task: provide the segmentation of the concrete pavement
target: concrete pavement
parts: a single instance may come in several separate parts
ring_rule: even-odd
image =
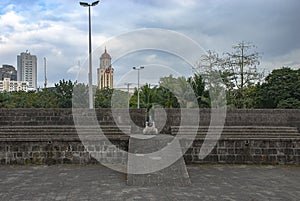
[[[196,165],[187,167],[191,179],[192,185],[185,187],[168,186],[146,187],[127,186],[126,181],[126,175],[122,173],[116,172],[100,165],[88,165],[84,166],[74,165],[56,165],[54,166],[0,166],[0,200],[8,200],[12,201],[23,200],[43,201],[58,200],[129,200],[168,200],[172,201],[181,200],[221,200],[257,201],[264,200],[300,200],[300,166],[271,166],[221,165]]]

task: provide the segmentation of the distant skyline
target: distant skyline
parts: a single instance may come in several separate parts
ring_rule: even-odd
[[[92,8],[93,51],[102,46],[111,38],[137,29],[150,28],[166,29],[180,33],[195,41],[205,50],[214,50],[220,54],[232,50],[232,46],[241,41],[251,42],[257,46],[256,52],[262,53],[261,66],[267,72],[283,66],[289,66],[296,69],[300,67],[300,28],[299,24],[300,16],[298,10],[300,6],[300,1],[296,0],[172,0],[165,1],[156,0],[102,0],[98,6]],[[77,79],[78,63],[84,64],[88,55],[88,10],[79,5],[79,1],[69,0],[1,0],[0,9],[0,65],[9,64],[17,67],[17,55],[27,50],[38,57],[38,86],[43,87],[43,57],[47,58],[47,68],[48,87],[62,79],[75,81]],[[132,66],[138,64],[148,66],[148,70],[141,71],[141,82],[156,82],[159,77],[169,72],[160,69],[161,66],[180,68],[184,63],[172,55],[156,50],[148,50],[141,52],[132,52],[113,63],[116,83],[123,75],[128,74],[126,81],[136,82],[136,72],[132,71]],[[97,85],[96,70],[99,66],[99,61],[97,66],[93,66],[94,74],[93,83]],[[184,74],[178,69],[179,75],[189,76],[192,70],[186,70]],[[157,63],[162,65],[151,68],[152,63]],[[112,47],[106,46],[109,54]],[[111,54],[113,62],[116,58]]]

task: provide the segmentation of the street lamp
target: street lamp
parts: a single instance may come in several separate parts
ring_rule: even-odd
[[[125,83],[123,84],[127,85],[128,101],[128,107],[129,109],[130,101],[130,94],[129,89],[130,85],[134,84],[132,83],[131,83],[127,82],[129,83]]]
[[[91,4],[89,4],[85,2],[80,2],[80,5],[84,7],[88,7],[90,9],[88,10],[89,16],[89,71],[88,75],[89,83],[89,108],[92,109],[93,109],[94,104],[93,103],[93,94],[92,77],[92,58],[91,51],[92,53],[91,47],[92,49],[91,36],[91,11],[90,7],[98,5],[99,1],[96,1]]]
[[[137,70],[138,72],[138,100],[137,107],[139,110],[140,106],[140,99],[139,95],[140,85],[139,87],[140,83],[140,75],[139,71],[145,68],[142,66],[140,67],[133,67],[133,70]]]

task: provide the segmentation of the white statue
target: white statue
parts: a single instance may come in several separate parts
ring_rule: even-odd
[[[147,135],[156,134],[154,135],[158,134],[158,131],[156,127],[155,126],[155,122],[153,121],[152,120],[151,116],[149,116],[149,123],[147,120],[146,125],[146,126],[143,130],[143,134]]]

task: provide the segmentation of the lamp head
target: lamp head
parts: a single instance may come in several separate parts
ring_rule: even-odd
[[[99,1],[96,1],[92,3],[91,6],[95,6],[98,5]]]
[[[90,6],[88,3],[84,2],[80,2],[80,5],[84,7],[86,7]]]

